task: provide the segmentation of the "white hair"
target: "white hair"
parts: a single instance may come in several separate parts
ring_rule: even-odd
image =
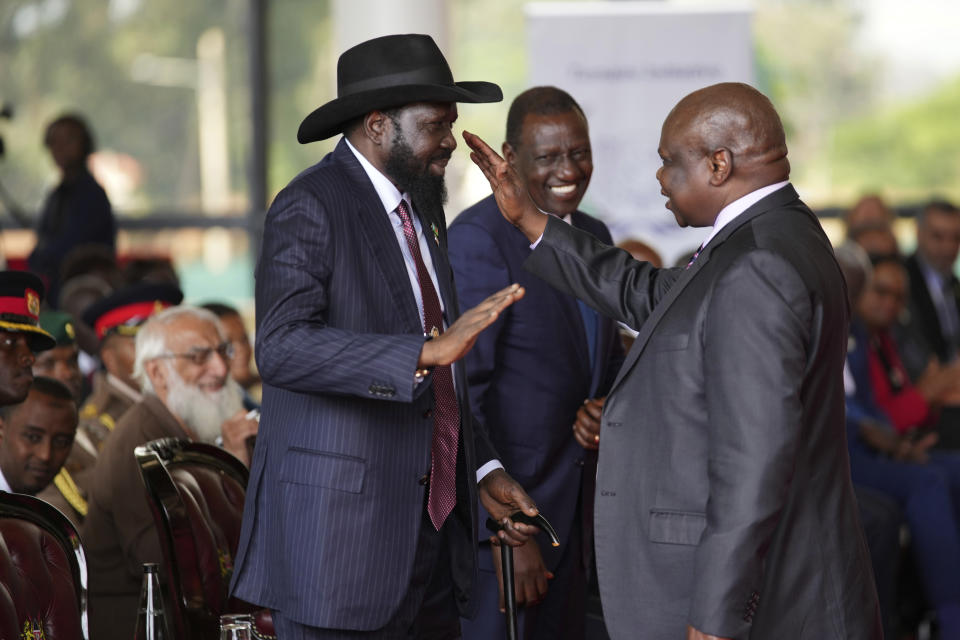
[[[182,316],[190,316],[213,324],[216,328],[221,340],[226,340],[223,329],[217,317],[211,312],[202,308],[182,305],[170,307],[152,316],[145,322],[136,335],[135,344],[135,356],[133,372],[133,377],[140,385],[144,393],[154,393],[153,385],[145,369],[145,364],[162,356],[169,355],[169,348],[167,344],[167,328]]]
[[[198,441],[214,444],[216,437],[222,435],[222,424],[243,408],[243,389],[228,376],[223,386],[216,391],[205,391],[196,386],[186,384],[170,362],[164,362],[168,375],[167,380],[168,386],[165,404],[170,412],[182,420],[193,433]]]

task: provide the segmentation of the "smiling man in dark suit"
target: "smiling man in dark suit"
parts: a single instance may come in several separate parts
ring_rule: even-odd
[[[600,424],[589,417],[591,411],[599,415],[602,400],[624,357],[616,324],[568,294],[560,292],[521,267],[531,251],[525,236],[504,219],[491,195],[460,214],[450,228],[450,254],[462,303],[472,305],[514,281],[524,285],[525,301],[508,310],[478,338],[466,361],[472,407],[510,471],[550,517],[562,543],[554,548],[543,538],[531,540],[514,552],[517,603],[527,605],[520,611],[519,624],[524,640],[580,639],[584,638],[587,565],[590,555],[590,522],[596,464],[597,434],[586,427]],[[610,244],[610,233],[603,223],[578,209],[594,171],[587,119],[577,102],[562,89],[544,86],[523,91],[510,106],[503,149],[506,159],[517,169],[536,205]],[[493,640],[505,634],[504,616],[498,611],[498,558],[495,549],[482,542],[479,616],[464,625],[464,639]]]
[[[458,613],[468,615],[476,570],[477,499],[508,528],[505,539],[520,545],[537,530],[506,518],[517,510],[536,516],[535,504],[503,470],[484,431],[475,425],[466,396],[467,382],[459,361],[485,327],[524,293],[518,285],[510,285],[460,316],[446,251],[447,241],[443,210],[445,166],[457,144],[452,131],[459,102],[490,102],[502,99],[500,88],[487,82],[454,82],[444,57],[428,35],[378,37],[346,51],[338,62],[338,98],[317,109],[302,122],[297,138],[302,144],[344,133],[335,150],[291,182],[276,198],[268,213],[256,279],[256,357],[263,381],[262,414],[234,575],[234,592],[241,598],[271,608],[280,639],[399,638],[446,639],[460,637]]]
[[[663,126],[659,151],[663,164],[656,177],[680,226],[713,226],[712,234],[685,269],[659,270],[537,211],[511,167],[475,136],[465,135],[494,190],[499,207],[536,247],[525,268],[640,331],[607,397],[602,418],[595,526],[598,570],[605,620],[612,639],[734,638],[815,640],[882,637],[875,590],[852,489],[844,433],[843,367],[849,313],[841,274],[819,222],[790,186],[785,134],[770,100],[746,84],[724,83],[693,92],[674,106]]]

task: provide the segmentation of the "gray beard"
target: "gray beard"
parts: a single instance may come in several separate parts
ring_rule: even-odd
[[[166,401],[167,408],[185,424],[194,434],[198,441],[213,444],[221,432],[222,424],[243,408],[243,392],[241,386],[229,377],[222,388],[215,392],[206,392],[195,386],[186,384],[171,367],[168,378],[168,391]]]

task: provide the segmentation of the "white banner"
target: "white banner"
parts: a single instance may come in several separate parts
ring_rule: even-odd
[[[595,2],[587,3],[534,3],[526,6],[530,85],[555,85],[569,92],[582,106],[589,121],[595,170],[582,208],[607,222],[616,242],[635,236],[655,246],[668,264],[695,248],[706,236],[707,230],[681,230],[668,210],[655,177],[660,162],[657,152],[662,122],[675,103],[686,94],[701,87],[724,81],[753,82],[753,58],[749,8],[694,7],[663,2]]]

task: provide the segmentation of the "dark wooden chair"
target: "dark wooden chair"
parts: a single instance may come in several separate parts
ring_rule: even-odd
[[[56,508],[41,500],[30,496],[0,491],[0,640],[44,639],[49,640],[88,640],[87,605],[87,573],[85,556],[79,537],[72,523]]]
[[[255,617],[256,635],[265,639],[275,636],[269,612],[229,596],[229,585],[239,538],[248,474],[246,467],[235,457],[215,446],[166,437],[137,447],[135,451],[157,528],[164,559],[161,575],[167,586],[166,608],[174,636],[183,640],[205,640],[218,635],[220,615],[228,613],[252,613]]]

